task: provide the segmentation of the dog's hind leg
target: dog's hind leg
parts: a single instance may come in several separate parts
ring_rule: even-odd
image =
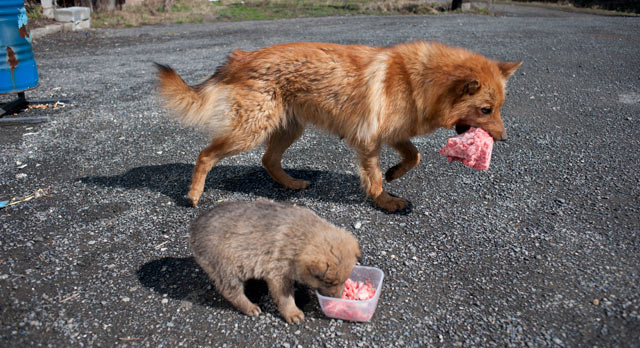
[[[211,144],[201,151],[196,162],[188,195],[191,203],[196,208],[201,195],[202,195],[207,174],[215,164],[223,158],[241,151],[235,148],[233,140],[229,139],[232,137],[222,137],[214,140]]]
[[[415,167],[419,164],[421,158],[420,154],[414,145],[410,140],[405,140],[390,144],[402,157],[402,161],[387,170],[385,174],[385,180],[389,182],[398,178],[402,176]]]
[[[193,174],[188,196],[192,205],[196,208],[204,189],[205,180],[208,173],[214,165],[222,159],[242,152],[250,150],[262,143],[266,133],[266,129],[261,132],[254,132],[247,136],[246,132],[234,132],[216,139],[208,146],[200,152],[194,168]]]
[[[304,126],[295,121],[291,121],[286,128],[280,128],[269,136],[267,148],[262,158],[262,163],[264,167],[274,180],[289,189],[304,189],[308,187],[309,182],[304,180],[294,178],[288,175],[283,169],[281,163],[283,154],[290,145],[303,134]]]
[[[229,301],[232,305],[243,313],[249,316],[258,316],[261,312],[260,307],[256,305],[247,298],[244,292],[244,283],[238,280],[234,280],[230,283],[221,286],[216,283],[216,287],[223,297]]]
[[[356,150],[359,156],[361,163],[361,178],[362,184],[368,196],[372,197],[379,207],[390,212],[401,210],[408,206],[408,202],[402,198],[394,197],[385,192],[382,186],[382,174],[379,165],[380,145],[363,145],[361,146],[356,146]]]
[[[189,192],[189,198],[193,207],[197,205],[204,188],[205,181],[207,174],[216,163],[226,157],[250,150],[264,142],[282,123],[283,112],[277,104],[264,102],[270,100],[270,96],[265,97],[260,92],[253,95],[243,95],[245,102],[235,105],[234,128],[223,136],[217,138],[208,146],[200,152],[194,169],[192,181]]]

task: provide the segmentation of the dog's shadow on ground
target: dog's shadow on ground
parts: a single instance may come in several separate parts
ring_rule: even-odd
[[[137,271],[137,276],[141,284],[145,287],[151,289],[161,295],[172,299],[190,302],[194,304],[210,307],[238,311],[218,293],[212,283],[202,269],[198,266],[193,257],[178,258],[170,257],[165,257],[145,263]],[[277,310],[270,296],[266,282],[259,280],[250,280],[245,285],[245,293],[250,300],[259,306],[265,311],[277,316]],[[303,286],[296,285],[295,297],[296,305],[306,313],[313,310],[314,303],[309,289]]]
[[[364,199],[364,194],[360,187],[359,178],[355,175],[327,171],[311,170],[286,170],[291,176],[309,181],[311,187],[300,191],[286,189],[272,179],[263,167],[257,166],[227,165],[218,165],[211,170],[207,177],[203,198],[206,202],[207,190],[215,189],[256,195],[278,201],[287,200],[294,196],[303,197],[313,197],[322,201],[361,203]],[[194,165],[179,163],[169,164],[145,166],[133,168],[120,175],[83,177],[78,180],[82,182],[107,187],[121,187],[129,189],[147,188],[154,191],[159,192],[173,199],[176,204],[183,206],[189,205],[186,197]]]

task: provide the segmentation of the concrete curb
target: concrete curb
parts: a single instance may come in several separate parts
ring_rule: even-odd
[[[86,30],[90,29],[90,20],[84,20],[86,21],[73,22],[54,24],[50,24],[44,27],[32,29],[30,32],[31,39],[38,39],[53,33],[65,31],[73,31]]]
[[[30,34],[31,38],[35,40],[43,37],[47,35],[62,31],[63,29],[63,24],[50,24],[46,26],[30,30]]]
[[[62,23],[50,24],[44,27],[33,29],[31,30],[30,35],[32,39],[37,39],[57,32],[66,31],[74,31],[90,29],[91,25],[90,12],[89,8],[83,7],[71,7],[67,8],[57,9],[54,11],[55,15],[55,19]]]

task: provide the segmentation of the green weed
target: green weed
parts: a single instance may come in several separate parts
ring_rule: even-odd
[[[163,9],[163,0],[147,0],[140,5],[113,12],[95,13],[92,17],[92,25],[96,27],[109,27],[136,26],[148,24],[177,23],[198,23],[206,21],[222,20],[229,21],[256,20],[269,20],[285,18],[335,16],[366,14],[382,15],[403,14],[429,14],[438,12],[436,5],[431,4],[430,0],[325,0],[321,1],[303,0],[222,0],[213,2],[208,0],[176,0],[169,8]]]

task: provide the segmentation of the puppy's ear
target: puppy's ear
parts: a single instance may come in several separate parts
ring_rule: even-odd
[[[362,260],[362,255],[361,250],[359,246],[360,245],[356,245],[356,251],[355,255],[358,263],[359,262]]]
[[[322,281],[326,278],[329,267],[330,269],[329,263],[324,260],[314,260],[316,261],[311,261],[306,264],[306,267],[309,273],[315,278]]]
[[[513,73],[523,64],[522,60],[521,62],[498,62],[498,66],[504,77],[506,79],[507,79],[514,74]]]

